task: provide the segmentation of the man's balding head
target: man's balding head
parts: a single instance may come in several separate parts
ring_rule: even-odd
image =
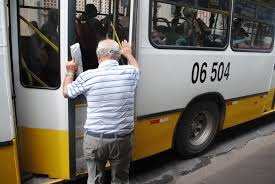
[[[119,60],[119,59],[121,55],[119,44],[115,41],[110,39],[105,39],[107,40],[100,41],[98,45],[97,51],[97,55],[99,59],[99,62],[101,62],[105,60]]]

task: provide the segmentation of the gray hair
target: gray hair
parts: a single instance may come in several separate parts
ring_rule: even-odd
[[[102,56],[105,57],[109,57],[113,59],[116,59],[120,58],[121,54],[119,45],[116,41],[108,39],[106,40],[100,41],[97,48],[96,52],[98,57]]]

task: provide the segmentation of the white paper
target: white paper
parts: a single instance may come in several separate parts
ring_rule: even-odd
[[[78,63],[78,68],[77,75],[78,75],[83,72],[82,57],[81,52],[80,45],[79,43],[75,43],[75,44],[70,46],[71,55],[73,60]]]

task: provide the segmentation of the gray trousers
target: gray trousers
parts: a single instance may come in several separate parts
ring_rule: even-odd
[[[108,159],[111,165],[112,184],[129,184],[129,168],[131,160],[132,154],[133,136],[131,135],[123,138],[107,139],[93,137],[86,134],[85,133],[83,146],[85,159],[86,159],[88,170],[88,179],[87,184],[104,184],[105,174],[105,167]]]

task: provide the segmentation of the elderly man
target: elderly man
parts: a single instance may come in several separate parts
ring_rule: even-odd
[[[140,74],[139,70],[139,66],[132,54],[131,46],[125,41],[121,43],[123,47],[120,51],[119,45],[114,40],[105,40],[98,43],[97,54],[99,63],[99,67],[93,70],[89,70],[81,74],[73,81],[77,68],[77,64],[73,61],[67,62],[67,72],[63,87],[63,95],[67,98],[74,98],[81,94],[85,94],[88,103],[87,112],[87,117],[85,125],[84,147],[84,154],[87,162],[88,172],[88,184],[103,184],[105,167],[107,160],[111,163],[112,183],[115,184],[129,183],[129,167],[131,159],[132,144],[132,134],[134,127],[134,103],[135,91]],[[120,66],[118,62],[121,55],[127,58],[129,65]]]

